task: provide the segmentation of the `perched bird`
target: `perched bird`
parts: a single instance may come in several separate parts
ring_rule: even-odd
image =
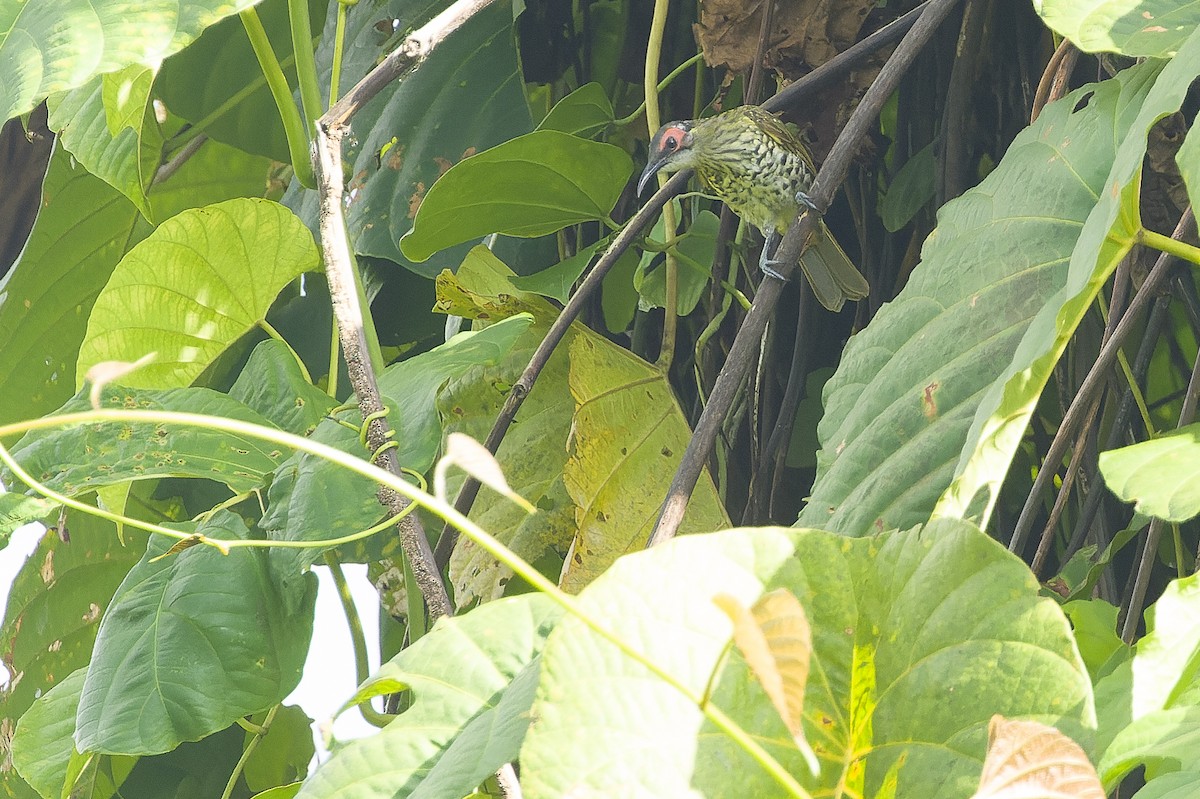
[[[655,173],[692,168],[707,191],[730,206],[738,215],[761,231],[767,240],[760,265],[764,273],[779,276],[770,266],[769,254],[803,207],[812,205],[807,195],[817,172],[804,145],[777,117],[757,106],[742,106],[706,119],[669,122],[661,127],[650,143],[650,159],[638,182],[638,194]],[[802,257],[800,264],[819,302],[830,311],[839,311],[846,299],[859,300],[869,295],[869,285],[821,222],[813,243]]]

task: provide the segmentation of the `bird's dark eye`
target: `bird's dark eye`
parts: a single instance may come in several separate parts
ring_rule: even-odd
[[[664,144],[664,150],[673,150],[677,148],[678,144],[678,140],[674,136],[670,136],[665,139]]]

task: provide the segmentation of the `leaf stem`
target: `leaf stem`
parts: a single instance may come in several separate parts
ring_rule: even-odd
[[[308,151],[309,137],[306,133],[306,125],[292,98],[290,87],[255,8],[251,7],[241,11],[239,15],[250,41],[281,117],[288,142],[289,154],[296,177],[305,188],[315,188],[315,183]]]
[[[1196,265],[1200,266],[1200,249],[1186,243],[1148,229],[1142,228],[1137,233],[1138,242]]]
[[[325,444],[284,431],[240,420],[176,411],[105,409],[57,415],[0,425],[0,440],[32,431],[87,423],[116,422],[190,426],[247,436],[310,454],[347,469],[394,491],[409,500],[408,508],[420,506],[453,524],[484,550],[620,651],[682,695],[758,762],[795,799],[812,799],[778,761],[733,720],[710,703],[701,703],[701,697],[666,670],[638,651],[578,603],[576,598],[562,591],[535,568],[449,504],[413,486],[406,481],[366,461]],[[327,540],[320,542],[296,542],[230,541],[229,546],[268,545],[332,546],[334,542]],[[0,457],[20,478],[39,490],[5,448],[0,444]],[[160,527],[164,534],[181,540],[192,536]],[[205,539],[196,543],[217,546],[213,539]],[[48,493],[53,499],[62,496]],[[145,529],[145,523],[134,522]]]
[[[282,343],[289,351],[295,360],[306,382],[312,384],[312,378],[303,360],[280,333],[264,318],[258,321],[258,325],[269,337]]]
[[[322,555],[332,577],[347,620],[354,654],[357,686],[363,684],[370,675],[370,667],[362,622],[339,559],[333,551],[329,550]],[[374,710],[369,700],[358,705],[358,709],[367,723],[380,728],[385,726],[394,718]]]
[[[645,99],[645,112],[649,134],[652,138],[661,123],[658,99],[658,84],[657,79],[670,0],[655,0],[654,11],[648,41],[644,77]],[[656,365],[663,373],[668,372],[673,358],[678,325],[677,308],[678,265],[676,255],[669,248],[666,257],[664,316],[661,346]],[[673,204],[668,202],[663,209],[663,221],[668,245],[673,245],[678,224]],[[666,184],[667,176],[660,172],[657,176],[659,188]]]
[[[338,100],[345,38],[346,19],[349,7],[356,5],[358,0],[338,0],[338,6],[336,20],[329,98],[330,105]]]
[[[281,705],[277,704],[271,708],[259,729],[254,734],[235,766],[220,799],[229,799],[239,778],[244,770],[246,763],[268,731]]]
[[[313,50],[313,38],[307,0],[288,0],[288,9],[297,79],[300,91],[306,135],[306,142],[311,140],[314,130],[314,122],[322,113],[322,105]]]
[[[657,90],[660,94],[673,83],[685,70],[703,60],[703,53],[699,52],[679,65],[661,81],[657,84]],[[646,111],[647,104],[645,100],[629,115],[613,122],[615,127],[623,127],[633,123]]]

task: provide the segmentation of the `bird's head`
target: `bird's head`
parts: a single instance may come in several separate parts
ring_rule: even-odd
[[[661,127],[650,142],[649,160],[638,182],[637,192],[640,197],[646,183],[660,170],[670,173],[693,166],[695,155],[694,149],[693,120],[668,122]]]

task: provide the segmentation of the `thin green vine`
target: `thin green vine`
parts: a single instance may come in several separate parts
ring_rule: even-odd
[[[654,10],[648,42],[644,76],[645,110],[649,134],[652,138],[661,124],[660,110],[658,100],[658,73],[669,5],[669,0],[655,0]],[[678,324],[677,308],[678,292],[678,266],[676,254],[668,248],[665,259],[665,293],[662,339],[656,366],[665,373],[669,370],[673,358]],[[663,208],[663,218],[668,246],[674,244],[678,223],[673,204],[669,203]],[[660,189],[666,180],[666,175],[661,173],[657,176]]]
[[[220,799],[230,799],[238,779],[244,770],[246,764],[261,741],[267,733],[281,705],[275,705],[268,713],[263,723],[254,733],[235,766],[232,773],[222,794]]]
[[[351,638],[354,655],[357,686],[365,683],[371,673],[363,626],[353,597],[339,560],[333,551],[326,551],[323,556],[324,562],[329,569],[345,614]],[[395,717],[375,711],[369,700],[359,704],[358,708],[365,721],[379,728],[386,726]]]
[[[98,422],[115,422],[189,426],[247,436],[310,454],[342,467],[395,491],[410,500],[409,508],[422,507],[454,525],[476,544],[624,654],[642,666],[693,703],[707,718],[740,746],[795,799],[811,799],[810,795],[783,766],[735,721],[681,683],[665,669],[639,652],[579,604],[576,598],[562,591],[532,566],[452,506],[366,461],[322,443],[287,432],[239,420],[185,412],[105,409],[50,416],[0,426],[0,441],[31,431]],[[224,542],[201,537],[194,543],[212,546],[227,552],[220,544],[230,547],[251,545],[302,548],[329,547],[335,542],[234,541]],[[17,464],[6,448],[0,445],[0,457],[18,477],[46,496],[56,500],[63,495],[41,490]],[[159,527],[167,535],[176,539],[197,538]],[[82,510],[95,513],[95,507],[84,506]],[[147,525],[134,521],[145,530]]]

